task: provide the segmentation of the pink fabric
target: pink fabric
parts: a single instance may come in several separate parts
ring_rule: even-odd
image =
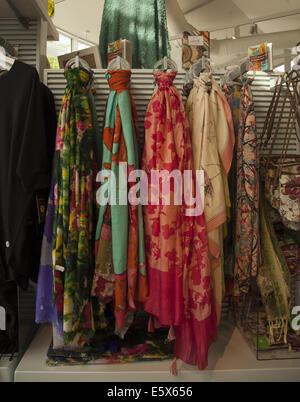
[[[156,318],[160,326],[175,328],[175,356],[189,364],[198,365],[199,369],[204,369],[207,365],[208,349],[212,341],[215,341],[217,328],[210,266],[204,216],[203,214],[196,217],[185,216],[188,208],[183,199],[182,205],[174,205],[174,184],[171,185],[170,195],[171,205],[162,205],[161,185],[159,193],[159,205],[151,205],[151,194],[155,194],[155,190],[151,184],[151,171],[155,170],[171,172],[176,169],[181,173],[183,179],[185,170],[193,171],[191,143],[189,126],[181,96],[173,83],[177,73],[173,71],[169,73],[157,72],[154,76],[159,87],[148,106],[145,123],[146,134],[143,158],[143,168],[148,175],[149,185],[149,205],[144,207],[144,217],[146,240],[146,262],[149,287],[149,296],[144,305],[145,310]],[[195,194],[195,175],[193,175],[191,192]]]

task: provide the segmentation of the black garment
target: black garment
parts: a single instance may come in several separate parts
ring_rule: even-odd
[[[42,223],[38,219],[37,199],[41,190],[43,190],[46,198],[49,190],[53,155],[55,144],[56,118],[54,100],[50,90],[40,82],[36,69],[16,60],[10,71],[0,77],[0,281],[11,280],[17,281],[20,286],[25,287],[29,278],[35,279],[37,275],[42,230],[38,228]]]
[[[5,310],[5,329],[0,328],[0,358],[2,354],[10,354],[15,353],[18,349],[18,295],[17,286],[14,281],[7,281],[0,285],[0,307]]]

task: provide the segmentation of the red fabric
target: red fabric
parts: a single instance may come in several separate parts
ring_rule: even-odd
[[[171,205],[162,205],[161,184],[159,194],[159,206],[151,205],[151,194],[155,193],[151,179],[151,171],[155,170],[171,172],[176,168],[184,178],[184,170],[193,171],[191,144],[189,125],[180,93],[173,84],[176,72],[168,73],[153,73],[159,88],[148,105],[145,123],[146,136],[143,157],[143,168],[148,175],[149,187],[149,204],[144,207],[144,218],[146,237],[146,262],[149,287],[149,298],[144,304],[145,310],[156,318],[160,326],[175,328],[176,337],[175,344],[175,356],[189,364],[198,365],[199,369],[203,369],[207,366],[208,354],[208,349],[212,341],[216,340],[217,327],[206,233],[204,215],[194,217],[186,216],[187,206],[183,200],[182,205],[174,205],[174,194],[175,184],[171,185],[170,195]],[[190,189],[194,196],[196,183],[194,174]]]

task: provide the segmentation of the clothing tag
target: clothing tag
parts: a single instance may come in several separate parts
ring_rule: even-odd
[[[36,196],[36,200],[38,217],[38,223],[39,225],[44,223],[45,221],[47,209],[47,200],[41,194],[37,194]]]
[[[55,268],[57,271],[64,272],[65,270],[65,268],[59,265],[56,265]]]
[[[188,39],[188,44],[194,46],[203,46],[204,42],[204,40],[203,36],[189,36]]]
[[[0,331],[6,331],[6,309],[5,311],[4,307],[0,306]]]

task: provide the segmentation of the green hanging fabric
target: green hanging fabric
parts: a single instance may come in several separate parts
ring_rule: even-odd
[[[152,68],[156,61],[164,57],[170,55],[170,47],[168,37],[168,32],[166,15],[165,0],[121,0],[106,0],[104,6],[100,36],[100,49],[103,67],[107,68],[107,50],[108,44],[120,39],[126,39],[130,41],[132,45],[132,68]]]

